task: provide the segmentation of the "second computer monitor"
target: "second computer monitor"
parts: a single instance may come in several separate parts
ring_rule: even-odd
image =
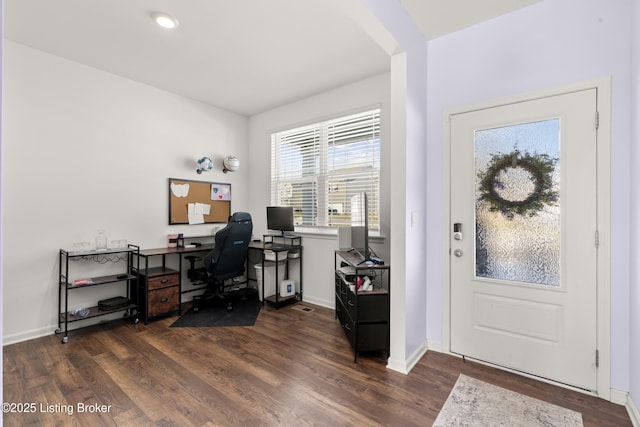
[[[283,235],[294,230],[294,211],[292,206],[267,206],[267,229],[275,231],[280,231]]]

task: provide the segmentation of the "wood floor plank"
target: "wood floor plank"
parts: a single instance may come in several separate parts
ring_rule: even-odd
[[[97,362],[97,358],[91,358],[83,360],[76,359],[74,366],[81,377],[83,382],[90,391],[86,393],[86,396],[94,396],[94,403],[112,405],[112,410],[125,411],[137,407],[128,394],[125,394],[119,384],[106,372],[101,367]]]
[[[4,401],[52,404],[111,404],[111,411],[68,415],[63,413],[3,414],[4,426],[44,425],[205,426],[424,426],[433,424],[460,373],[582,413],[585,427],[632,426],[625,408],[598,398],[441,353],[429,351],[407,375],[386,369],[386,356],[380,352],[362,355],[354,364],[352,350],[332,310],[303,303],[310,311],[289,305],[278,310],[267,306],[262,309],[254,326],[217,328],[171,328],[177,316],[162,318],[148,324],[120,322],[69,332],[69,343],[61,345],[59,334],[8,346],[4,350]]]
[[[200,418],[206,411],[202,412],[200,407],[220,406],[219,419],[229,423],[251,422],[258,420],[247,416],[246,412],[238,413],[236,409],[237,403],[229,400],[228,385],[231,369],[235,370],[234,376],[243,373],[233,365],[222,367],[219,359],[211,352],[214,347],[213,342],[204,342],[199,338],[199,344],[196,348],[177,345],[175,340],[167,339],[166,335],[146,334],[138,334],[139,339],[137,349],[146,363],[153,367],[153,371],[146,374],[151,375],[157,373],[162,376],[157,380],[173,384],[175,395],[189,396],[189,399],[178,399],[174,404],[179,411],[186,413],[193,413],[192,419],[197,426],[209,420]],[[207,380],[212,377],[222,378],[224,383],[216,387]],[[126,332],[120,335],[123,340],[133,340],[133,336],[128,336]]]
[[[149,364],[143,357],[130,358],[123,362],[107,352],[96,357],[98,363],[105,372],[111,376],[114,380],[131,399],[135,401],[136,405],[153,423],[162,420],[171,420],[178,425],[189,426],[194,425],[183,414],[175,404],[176,396],[174,384],[164,380],[162,373]]]

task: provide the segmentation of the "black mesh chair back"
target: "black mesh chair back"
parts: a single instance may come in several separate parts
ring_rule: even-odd
[[[217,232],[215,236],[215,248],[205,259],[205,266],[210,276],[216,281],[220,281],[242,275],[244,273],[249,244],[251,240],[253,227],[252,223],[251,214],[244,212],[236,212],[230,217],[229,221],[225,227]]]

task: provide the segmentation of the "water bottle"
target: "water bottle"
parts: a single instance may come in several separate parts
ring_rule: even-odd
[[[107,248],[107,237],[104,232],[104,230],[98,230],[98,234],[96,237],[96,250],[106,250]]]

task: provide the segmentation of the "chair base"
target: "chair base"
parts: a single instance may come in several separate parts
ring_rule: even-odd
[[[194,296],[192,300],[193,308],[193,312],[198,312],[200,307],[215,305],[217,303],[227,304],[226,311],[233,311],[233,300],[237,300],[240,299],[245,300],[253,297],[257,298],[258,294],[257,289],[251,288],[242,288],[228,292],[208,294],[205,291],[205,294]]]

